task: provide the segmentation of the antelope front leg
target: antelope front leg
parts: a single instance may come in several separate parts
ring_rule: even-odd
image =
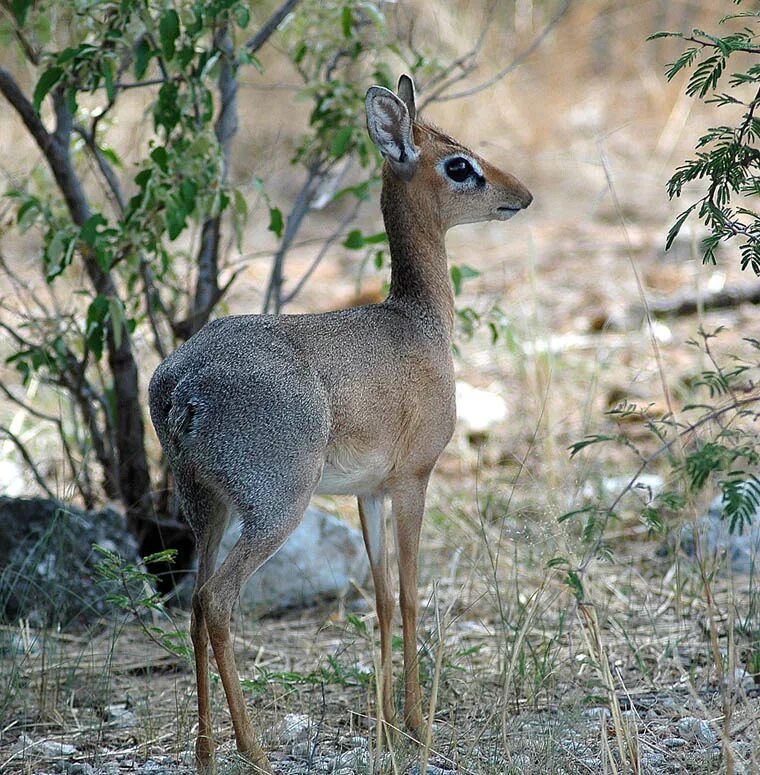
[[[373,579],[381,647],[381,691],[383,720],[392,726],[395,722],[395,708],[392,679],[392,631],[393,600],[389,576],[384,501],[383,495],[359,496],[358,503],[365,544],[369,558]]]
[[[417,479],[401,483],[392,494],[393,511],[397,534],[400,587],[400,604],[402,616],[405,688],[404,719],[408,728],[420,741],[424,739],[424,722],[422,712],[422,698],[419,681],[419,664],[416,637],[418,609],[418,561],[420,532],[424,509],[427,477],[423,480]]]

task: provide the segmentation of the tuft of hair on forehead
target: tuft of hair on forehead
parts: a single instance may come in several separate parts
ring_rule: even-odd
[[[420,131],[421,135],[419,139],[415,136],[415,140],[420,144],[428,139],[448,147],[455,151],[462,151],[470,154],[474,153],[459,141],[453,138],[438,127],[432,124],[422,121],[418,118],[414,123],[414,128]]]

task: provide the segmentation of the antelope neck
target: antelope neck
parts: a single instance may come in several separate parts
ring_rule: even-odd
[[[446,336],[450,338],[454,317],[454,303],[452,287],[449,276],[445,246],[445,230],[440,223],[436,212],[418,203],[409,195],[406,184],[399,180],[390,172],[386,171],[381,199],[381,205],[389,243],[391,262],[391,280],[388,301],[399,304],[412,309],[417,317],[435,321],[442,329]]]

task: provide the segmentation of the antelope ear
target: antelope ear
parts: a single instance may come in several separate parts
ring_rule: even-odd
[[[411,121],[414,122],[416,118],[416,96],[414,84],[410,75],[405,73],[400,76],[397,87],[397,94],[406,106]]]
[[[388,162],[395,173],[404,180],[409,181],[415,173],[420,153],[414,142],[412,132],[412,122],[406,103],[388,89],[378,86],[371,86],[367,93],[366,98],[367,127],[370,137]]]

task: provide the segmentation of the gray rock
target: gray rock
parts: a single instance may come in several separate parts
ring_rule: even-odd
[[[287,744],[306,739],[308,739],[311,725],[310,717],[305,714],[286,714],[281,721],[278,730],[278,737],[281,743]]]
[[[706,557],[715,559],[725,556],[734,572],[749,573],[760,566],[760,509],[751,516],[751,525],[745,522],[743,533],[730,532],[730,520],[726,518],[724,501],[722,495],[714,499],[709,508],[707,514],[696,520],[696,529],[703,553]],[[681,534],[681,547],[691,557],[696,557],[695,524],[689,523],[683,526]]]
[[[43,739],[35,740],[23,733],[15,746],[15,750],[28,754],[32,754],[44,757],[44,758],[53,759],[71,756],[78,753],[78,749],[73,745],[65,743],[59,740],[51,739]]]
[[[3,539],[0,543],[0,621],[14,621],[20,618],[27,619],[35,628],[93,621],[112,609],[113,604],[105,599],[109,593],[125,593],[119,581],[102,579],[96,572],[96,565],[104,558],[92,548],[95,543],[120,555],[128,564],[140,563],[135,538],[127,531],[124,517],[111,507],[98,512],[88,512],[64,503],[41,498],[19,499],[0,497],[0,521]]]
[[[678,726],[679,733],[685,740],[695,740],[705,747],[714,745],[717,741],[717,737],[707,721],[693,717],[684,717],[679,721]]]
[[[676,737],[670,737],[662,740],[662,744],[667,748],[677,748],[682,747],[686,745],[686,741],[682,738]]]
[[[368,577],[369,565],[361,533],[342,520],[310,506],[307,510],[301,523],[279,551],[254,574],[241,592],[241,607],[267,612],[306,605],[320,598],[338,597],[346,594],[354,583],[363,584]],[[222,540],[222,557],[226,555],[240,536],[240,526],[234,521]]]
[[[104,713],[104,719],[109,722],[114,726],[120,728],[129,728],[135,726],[137,722],[137,718],[134,712],[127,708],[126,704],[115,704],[106,706]]]

